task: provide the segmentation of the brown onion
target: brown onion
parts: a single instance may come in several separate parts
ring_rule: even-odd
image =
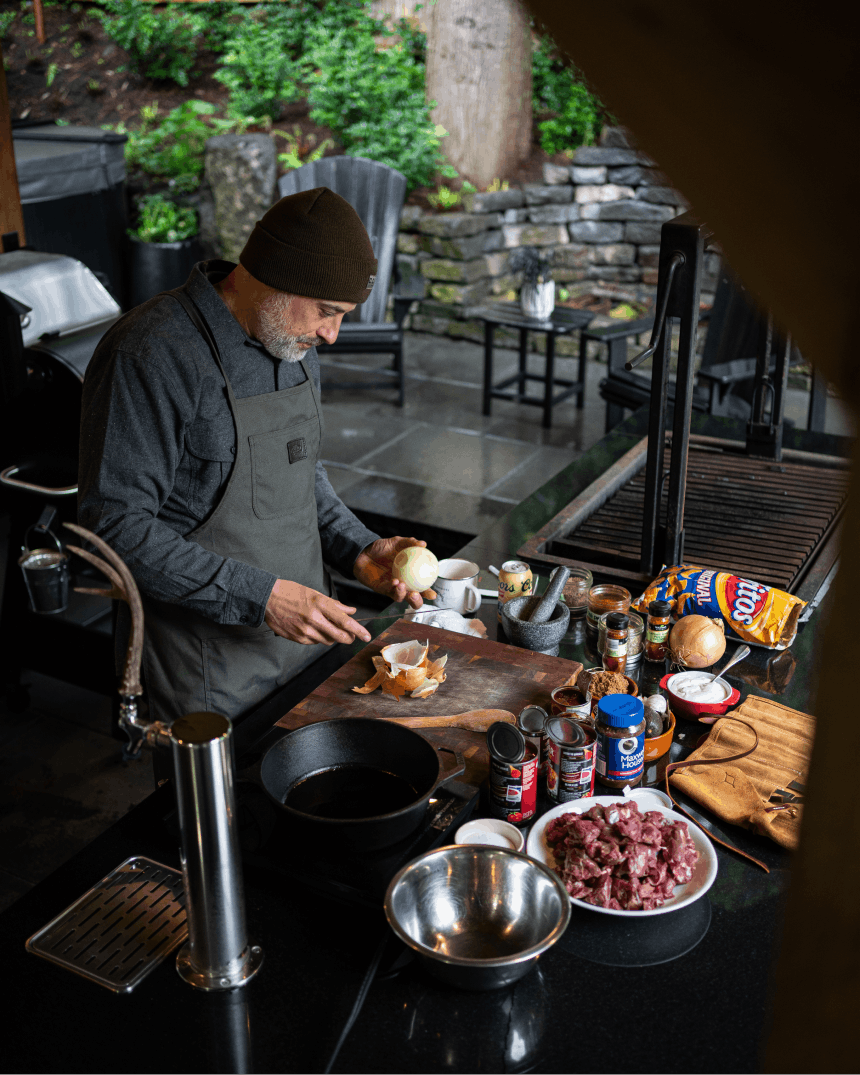
[[[726,641],[722,622],[699,615],[689,615],[680,619],[671,630],[669,638],[669,646],[672,660],[676,663],[688,668],[706,668],[714,664],[725,653]]]

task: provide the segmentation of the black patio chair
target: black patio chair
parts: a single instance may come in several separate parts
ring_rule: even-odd
[[[366,228],[378,261],[377,277],[370,298],[343,321],[335,345],[322,345],[317,348],[321,360],[334,353],[389,354],[393,356],[393,368],[376,370],[389,379],[357,382],[323,382],[323,388],[360,389],[392,386],[390,378],[396,378],[399,407],[404,405],[403,321],[412,301],[422,296],[405,289],[397,290],[394,297],[394,321],[385,321],[388,294],[395,263],[395,257],[400,215],[406,194],[406,176],[388,166],[361,157],[335,156],[309,163],[281,177],[277,183],[280,197],[321,186],[328,187],[352,205]]]
[[[749,420],[756,372],[756,353],[762,326],[762,316],[735,277],[725,267],[721,272],[711,310],[703,313],[701,321],[709,323],[693,398],[694,411]],[[608,345],[608,375],[600,383],[600,393],[606,404],[605,428],[608,432],[623,419],[625,409],[636,410],[650,399],[650,376],[624,370],[628,340],[649,331],[653,324],[653,317],[616,326],[586,330],[581,335],[581,347],[590,341]],[[823,431],[826,385],[819,376],[813,379],[807,426],[810,430]],[[772,340],[772,357],[785,345],[775,331]],[[799,350],[792,348],[791,365],[804,362]],[[674,401],[674,383],[669,384],[669,400]]]

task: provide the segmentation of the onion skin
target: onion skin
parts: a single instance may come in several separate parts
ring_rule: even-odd
[[[697,615],[683,617],[673,626],[669,638],[669,648],[673,662],[686,668],[699,669],[710,667],[722,657],[726,648],[726,642],[723,625],[720,621]]]

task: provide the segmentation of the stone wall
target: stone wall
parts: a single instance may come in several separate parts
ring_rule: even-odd
[[[406,206],[401,217],[397,259],[401,278],[422,289],[425,297],[413,307],[408,325],[412,330],[480,339],[481,324],[469,318],[469,309],[484,302],[517,299],[523,276],[508,271],[510,256],[518,247],[529,246],[550,250],[553,279],[573,297],[591,293],[616,296],[619,301],[649,301],[656,289],[661,224],[689,208],[682,197],[668,185],[652,160],[632,147],[623,129],[607,127],[598,146],[578,148],[570,166],[544,165],[543,183],[505,190],[465,195],[464,211],[424,214],[418,207]],[[719,266],[718,255],[707,255],[703,299],[714,285]]]

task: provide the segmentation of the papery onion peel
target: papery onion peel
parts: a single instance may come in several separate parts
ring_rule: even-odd
[[[669,638],[669,645],[672,661],[686,668],[706,668],[711,666],[722,657],[726,648],[726,639],[722,622],[699,615],[690,615],[681,618],[672,628]]]

